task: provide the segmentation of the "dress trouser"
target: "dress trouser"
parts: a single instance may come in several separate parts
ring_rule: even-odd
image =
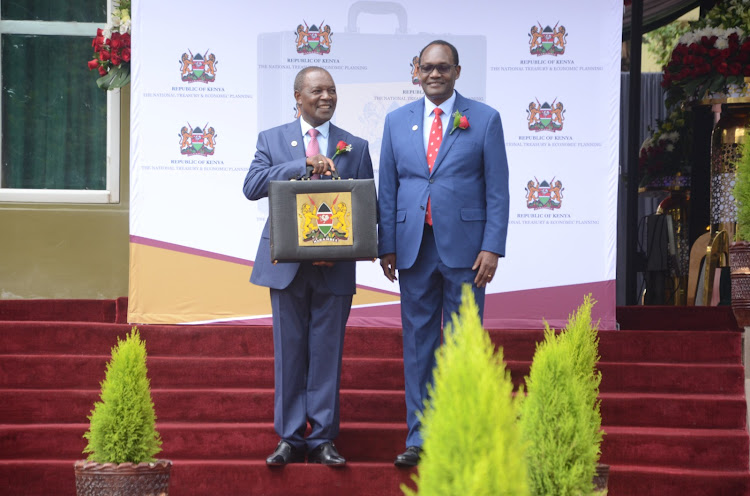
[[[275,385],[274,424],[277,434],[298,449],[310,451],[324,442],[334,440],[339,434],[339,391],[343,344],[346,324],[351,306],[352,295],[339,296],[330,292],[322,274],[325,268],[303,263],[293,281],[283,290],[270,289],[273,317],[274,361]],[[309,437],[304,438],[308,421],[311,427]]]
[[[450,321],[451,314],[458,311],[461,300],[462,284],[471,283],[481,319],[483,314],[485,289],[476,287],[473,282],[477,273],[470,268],[451,268],[442,263],[438,254],[433,228],[426,223],[417,259],[411,268],[399,270],[403,340],[405,387],[408,433],[405,446],[422,446],[423,442],[417,412],[421,411],[428,396],[427,385],[432,382],[432,374],[436,363],[435,352],[442,341],[442,320]]]

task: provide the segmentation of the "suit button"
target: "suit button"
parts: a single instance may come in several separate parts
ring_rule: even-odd
[[[424,206],[420,206],[421,211],[422,210],[425,210],[425,207]]]
[[[434,179],[431,178],[429,181],[431,184],[434,183]]]

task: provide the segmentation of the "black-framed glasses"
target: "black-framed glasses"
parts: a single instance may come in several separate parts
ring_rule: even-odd
[[[431,74],[436,68],[440,74],[448,74],[452,68],[457,67],[457,64],[438,64],[436,65],[430,64],[419,65],[420,72],[426,75]]]

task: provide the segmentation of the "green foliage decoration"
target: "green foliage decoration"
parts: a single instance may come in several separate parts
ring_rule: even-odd
[[[740,159],[736,162],[736,179],[733,193],[737,208],[737,218],[736,241],[750,241],[750,140],[748,140],[748,130],[746,130],[744,143],[740,145],[741,147]]]
[[[601,373],[595,370],[595,364],[599,360],[597,326],[591,326],[591,309],[594,303],[589,294],[584,300],[584,304],[569,318],[568,327],[558,335],[545,323],[545,340],[538,344],[526,384],[528,393],[523,405],[520,422],[523,438],[528,444],[527,452],[531,491],[535,495],[588,495],[594,492],[593,480],[600,455],[602,439],[600,405],[598,395]]]
[[[424,441],[418,476],[412,476],[421,495],[523,496],[529,494],[527,469],[523,446],[517,422],[522,394],[513,397],[513,386],[510,375],[503,362],[502,348],[496,352],[489,336],[482,326],[471,288],[468,284],[463,287],[462,302],[459,312],[445,328],[445,341],[436,354],[437,363],[434,373],[434,382],[421,419],[422,434]],[[402,483],[401,489],[408,496],[415,496],[415,492]]]
[[[671,58],[673,49],[675,48],[680,37],[691,29],[689,22],[682,20],[676,20],[672,22],[649,32],[643,35],[647,50],[654,55],[657,63],[661,66],[667,65]]]
[[[88,460],[100,463],[137,463],[154,461],[154,456],[161,451],[161,439],[155,428],[156,418],[150,390],[150,383],[147,375],[145,342],[141,340],[138,329],[134,326],[124,341],[118,338],[118,343],[113,347],[111,361],[107,364],[105,379],[101,384],[101,401],[96,402],[89,418],[90,427],[83,437],[89,441],[83,452],[89,454]]]

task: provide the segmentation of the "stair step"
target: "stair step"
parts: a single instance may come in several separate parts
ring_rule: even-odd
[[[723,394],[743,394],[745,377],[743,365],[727,364],[673,364],[613,362],[602,362],[597,366],[602,373],[601,392],[643,392],[677,394],[686,394],[707,391]],[[148,365],[152,387],[183,389],[208,387],[223,388],[254,387],[273,388],[273,357],[173,357],[149,356]],[[21,389],[27,388],[40,389],[95,389],[104,377],[108,355],[4,355],[0,361],[0,388]],[[394,358],[355,358],[344,356],[342,370],[342,389],[378,389],[404,391],[403,360]],[[516,385],[522,384],[529,371],[530,361],[507,360],[506,364]]]
[[[653,427],[734,429],[745,427],[746,405],[744,395],[681,395],[625,393],[600,393],[603,423],[611,425],[623,425]],[[153,389],[152,394],[158,418],[163,421],[196,422],[208,421],[223,422],[270,422],[273,414],[273,389],[237,389],[199,389],[189,390]],[[0,418],[5,423],[77,423],[87,418],[100,392],[96,390],[4,390],[4,400],[0,405]],[[358,422],[400,422],[405,420],[404,391],[362,390],[344,390],[340,393],[340,414],[342,419]]]
[[[312,496],[403,496],[399,486],[404,483],[414,488],[411,476],[416,470],[397,469],[390,463],[362,463],[352,462],[339,469],[310,464],[292,464],[285,467],[268,468],[263,461],[235,460],[200,460],[174,459],[170,482],[170,494],[178,495],[201,496],[249,494],[261,496],[285,496],[290,494]],[[655,468],[640,466],[615,466],[610,467],[608,490],[609,496],[682,494],[692,495],[741,496],[750,492],[750,474],[746,471],[694,470]],[[74,459],[60,460],[19,460],[0,461],[0,489],[15,496],[50,494],[57,496],[75,496]]]
[[[746,432],[740,429],[681,429],[604,426],[605,435],[602,446],[602,462],[612,465],[647,464],[651,466],[680,467],[687,469],[742,470],[748,466],[748,454],[750,446]],[[159,422],[157,428],[163,441],[163,452],[158,456],[171,459],[237,459],[262,460],[275,449],[278,438],[271,423],[187,423]],[[86,441],[81,437],[88,430],[89,424],[59,424],[9,425],[0,425],[0,459],[33,459],[42,458],[51,452],[60,457],[72,458],[81,457]],[[405,423],[365,423],[343,422],[336,444],[342,454],[351,462],[389,462],[403,449],[407,431]]]
[[[602,444],[601,462],[612,465],[642,465],[670,467],[679,467],[687,469],[720,470],[747,470],[750,460],[750,441],[745,429],[686,429],[604,426],[605,435]]]
[[[741,363],[742,333],[733,331],[600,331],[599,350],[603,360],[609,362],[705,363]],[[139,327],[150,356],[248,357],[273,356],[272,328],[265,326],[187,326],[144,325]],[[117,324],[57,322],[43,323],[16,321],[0,321],[0,350],[9,355],[38,354],[59,354],[100,355],[108,353],[119,337],[124,337],[132,326]],[[347,329],[344,351],[346,357],[402,358],[401,329],[355,327]],[[504,357],[509,360],[530,361],[533,357],[536,343],[544,338],[541,330],[488,330],[493,342],[504,349]]]
[[[636,465],[616,465],[610,467],[608,490],[608,496],[633,495],[659,495],[744,496],[750,494],[750,473],[747,469],[743,470],[707,470],[655,467]]]

